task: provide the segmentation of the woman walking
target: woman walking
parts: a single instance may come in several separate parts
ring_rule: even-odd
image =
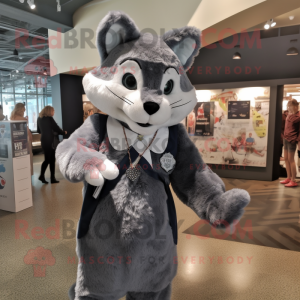
[[[294,158],[297,144],[300,140],[300,118],[298,108],[298,103],[294,98],[288,102],[287,106],[289,113],[286,119],[285,124],[283,144],[284,144],[284,157],[286,166],[287,174],[287,178],[279,183],[285,184],[286,187],[297,187],[298,185],[295,180],[296,180],[296,166]]]
[[[29,131],[28,122],[28,118],[26,117],[24,117],[25,111],[26,111],[25,106],[23,103],[17,103],[11,113],[10,120],[23,120],[27,122],[27,141],[28,153],[30,156],[31,175],[33,175],[33,162],[32,143],[32,135],[30,129]]]
[[[49,164],[50,165],[51,183],[58,183],[55,177],[55,152],[58,142],[57,135],[63,135],[68,133],[62,130],[57,124],[53,118],[54,114],[54,108],[50,106],[46,106],[40,113],[37,122],[37,129],[40,134],[41,132],[41,145],[44,152],[45,159],[41,167],[41,173],[38,179],[44,183],[49,183],[45,179],[45,172]]]

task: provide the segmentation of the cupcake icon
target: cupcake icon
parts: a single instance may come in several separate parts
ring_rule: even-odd
[[[46,275],[46,270],[47,266],[52,266],[54,265],[56,261],[55,257],[53,257],[52,253],[53,252],[40,246],[35,249],[32,249],[28,251],[24,258],[24,263],[28,265],[32,265],[33,267],[34,277],[45,277]]]

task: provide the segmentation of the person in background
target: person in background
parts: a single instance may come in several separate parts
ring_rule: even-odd
[[[256,147],[252,147],[257,145],[256,144],[255,140],[252,136],[252,133],[249,133],[249,135],[247,139],[246,140],[246,151],[248,151],[248,152],[257,154],[259,156],[263,157],[264,155],[265,154],[261,153],[263,150],[262,148],[259,152]]]
[[[37,122],[37,130],[41,135],[41,144],[44,154],[45,159],[41,166],[41,171],[40,175],[38,179],[42,182],[47,184],[48,183],[45,179],[45,172],[49,164],[50,165],[51,183],[59,183],[55,177],[55,152],[57,145],[56,138],[55,140],[55,135],[63,135],[67,134],[67,131],[63,131],[57,124],[53,118],[55,112],[53,107],[47,105],[40,113]]]
[[[89,103],[85,103],[83,108],[84,108],[83,122],[84,121],[87,119],[87,118],[95,113],[94,106],[93,104]]]
[[[1,104],[0,106],[0,121],[4,120],[5,118],[5,116],[3,114],[3,109]]]
[[[26,117],[24,117],[25,111],[26,111],[25,106],[23,103],[17,103],[11,113],[10,120],[23,120],[27,122],[27,141],[28,141],[27,145],[28,149],[28,153],[30,156],[31,175],[33,175],[33,162],[32,143],[32,134],[28,126],[28,118]]]
[[[284,145],[284,155],[287,173],[287,178],[279,183],[284,184],[287,187],[295,187],[299,185],[296,182],[296,166],[294,158],[297,144],[300,140],[300,118],[298,108],[298,103],[294,98],[288,102],[287,106],[289,113],[287,117],[285,122],[284,137],[283,141]]]
[[[287,115],[284,112],[282,115],[282,119],[281,134],[280,149],[280,161],[285,159],[284,158],[282,155],[283,143],[284,131],[285,127],[285,123]]]
[[[300,174],[300,140],[298,143],[298,171]],[[299,117],[300,115],[300,110],[299,112]]]

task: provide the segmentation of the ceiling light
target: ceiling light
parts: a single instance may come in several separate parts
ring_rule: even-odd
[[[289,16],[289,19],[292,20],[294,19],[294,16]]]
[[[235,52],[237,53],[234,53],[233,58],[234,59],[241,59],[241,54],[239,52]]]
[[[276,24],[276,23],[273,19],[271,19],[268,21],[267,22],[264,26],[264,27],[267,31],[270,27],[274,27]]]
[[[19,73],[19,70],[16,70],[16,73]]]
[[[290,56],[293,55],[298,55],[299,53],[297,48],[293,47],[292,47],[288,49],[286,55]]]
[[[57,12],[61,12],[61,9],[60,0],[57,0]]]
[[[35,9],[36,5],[34,4],[34,0],[27,0],[27,2],[31,9]]]

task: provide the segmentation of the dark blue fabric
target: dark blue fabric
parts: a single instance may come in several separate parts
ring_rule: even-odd
[[[93,194],[96,188],[96,187],[89,184],[88,183],[87,187],[83,202],[81,213],[79,221],[77,237],[80,238],[84,236],[88,231],[90,222],[98,204],[98,200],[94,198],[93,199]],[[105,135],[107,131],[107,120],[108,116],[106,115],[98,114],[99,120],[99,145],[104,141]]]
[[[81,215],[80,217],[77,236],[79,239],[86,235],[88,231],[90,222],[93,215],[100,200],[105,198],[115,187],[125,173],[130,164],[128,155],[127,153],[118,165],[119,169],[119,174],[117,178],[113,180],[106,180],[100,194],[97,199],[93,198],[93,194],[96,188],[88,184],[84,199]],[[174,243],[177,244],[178,237],[177,226],[177,221],[176,210],[173,197],[169,185],[159,173],[154,170],[158,167],[156,166],[151,167],[147,160],[143,156],[139,162],[139,167],[143,169],[147,174],[155,179],[163,182],[168,197],[167,199],[167,203],[170,225],[172,229]],[[176,125],[169,128],[169,139],[167,147],[164,153],[171,153],[175,158],[177,153],[177,136],[178,126]],[[131,146],[130,152],[131,160],[134,161],[138,156],[137,151]],[[104,132],[102,140],[100,138],[100,143],[103,141],[106,130],[106,122],[104,127],[100,127],[100,132]],[[102,120],[99,125],[103,126]]]

